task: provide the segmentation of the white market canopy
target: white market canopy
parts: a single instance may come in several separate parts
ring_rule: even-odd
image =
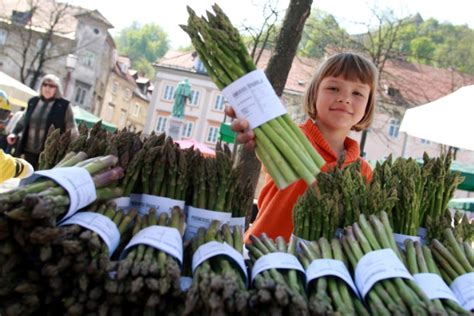
[[[26,107],[29,99],[34,96],[39,94],[34,90],[15,79],[0,71],[0,89],[6,92],[8,96],[10,103],[19,107]]]
[[[426,104],[409,109],[405,113],[404,117],[401,124],[400,131],[405,132],[411,136],[463,149],[474,150],[474,85],[465,86],[448,95]]]

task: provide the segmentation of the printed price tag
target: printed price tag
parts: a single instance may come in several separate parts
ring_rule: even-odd
[[[246,119],[249,123],[250,128],[253,129],[263,124],[268,121],[280,116],[287,112],[285,108],[272,87],[265,74],[262,70],[258,69],[249,73],[235,81],[231,84],[222,90],[222,93],[235,110],[236,114],[239,119]]]
[[[122,197],[111,200],[116,204],[116,209],[128,210],[130,207],[130,197]]]
[[[223,224],[228,224],[231,218],[231,213],[213,211],[209,210],[201,209],[189,206],[188,209],[187,222],[187,226],[184,240],[189,240],[196,236],[198,231],[200,227],[208,228],[210,224],[213,220],[219,220]]]
[[[86,228],[97,233],[102,239],[107,246],[109,251],[109,258],[118,246],[120,241],[120,233],[115,223],[111,219],[104,215],[92,212],[79,212],[68,218],[64,221],[59,224],[59,226],[75,225],[75,224]]]
[[[131,247],[141,244],[144,244],[163,251],[177,259],[182,264],[183,256],[182,239],[180,233],[176,228],[155,225],[143,229],[138,232],[131,240],[125,248],[121,255],[121,258],[124,258]]]
[[[96,191],[94,183],[89,173],[86,169],[78,167],[65,167],[39,171],[36,171],[31,177],[24,179],[21,183],[22,186],[33,182],[41,177],[47,177],[59,184],[69,195],[70,205],[68,211],[63,217],[64,220],[75,213],[80,209],[90,204],[96,200]]]
[[[164,212],[171,214],[171,210],[174,206],[178,206],[183,209],[186,202],[183,201],[171,199],[170,198],[157,196],[145,194],[130,194],[130,203],[132,207],[136,208],[140,215],[144,215],[148,214],[150,208],[155,208],[157,211],[157,215],[158,215]]]
[[[420,242],[421,244],[421,237],[419,236],[406,235],[402,234],[393,233],[393,236],[396,243],[399,246],[404,250],[405,250],[405,245],[404,243],[406,239],[410,239],[414,241],[412,242]]]
[[[312,261],[310,265],[306,271],[307,285],[313,280],[325,276],[335,276],[340,278],[347,283],[357,296],[360,296],[347,268],[342,261],[338,260],[330,259],[317,259]]]
[[[263,256],[256,261],[252,269],[252,273],[251,278],[252,282],[258,274],[264,271],[271,269],[291,269],[300,271],[304,276],[305,272],[301,264],[295,256],[291,254],[279,252],[275,252]]]
[[[452,283],[450,287],[462,307],[470,311],[474,310],[474,272],[470,272],[462,275],[456,278]]]
[[[446,283],[442,279],[439,275],[432,273],[421,273],[415,274],[413,276],[417,284],[430,300],[439,299],[447,299],[452,300],[459,304],[458,300],[455,297],[453,293]]]
[[[247,285],[247,277],[248,279],[247,271],[244,260],[243,255],[233,248],[226,243],[222,243],[213,241],[207,243],[200,246],[196,251],[193,256],[192,261],[192,268],[193,274],[198,266],[206,260],[213,257],[220,255],[224,255],[229,257],[238,264],[245,277],[245,282]]]
[[[355,271],[355,282],[356,286],[363,298],[364,298],[375,283],[381,280],[399,277],[413,280],[414,279],[392,249],[383,249],[370,252],[362,257],[357,264]]]

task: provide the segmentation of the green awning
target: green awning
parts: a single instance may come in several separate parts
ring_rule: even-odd
[[[463,177],[465,178],[463,182],[458,187],[458,189],[468,191],[474,191],[474,165],[469,165],[455,161],[453,161],[451,165],[451,170],[460,172]]]
[[[77,106],[76,106],[71,107],[73,108],[74,118],[77,124],[80,124],[81,122],[85,122],[88,128],[92,128],[94,124],[98,122],[98,121],[102,119],[85,110]],[[108,131],[113,132],[117,129],[114,125],[103,120],[102,121],[102,127]]]

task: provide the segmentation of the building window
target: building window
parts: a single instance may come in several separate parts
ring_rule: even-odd
[[[123,99],[127,101],[129,101],[132,97],[132,91],[128,88],[127,87],[124,91]]]
[[[117,93],[118,89],[118,82],[116,81],[114,81],[112,85],[112,93],[115,94]]]
[[[226,102],[224,97],[222,96],[224,95],[218,95],[216,98],[214,106],[214,109],[218,111],[223,111],[224,109],[225,102]]]
[[[107,112],[105,116],[105,119],[109,121],[112,121],[113,119],[114,112],[115,108],[114,104],[110,103],[109,103],[107,107]]]
[[[81,63],[85,66],[89,68],[94,68],[95,64],[96,54],[90,51],[85,51],[81,59]]]
[[[166,127],[167,119],[167,117],[161,116],[159,116],[157,120],[156,131],[159,132],[164,132]]]
[[[195,90],[191,90],[191,95],[189,101],[190,105],[192,106],[196,106],[198,105],[199,95],[200,94],[199,91]]]
[[[125,125],[126,115],[126,110],[122,109],[120,115],[119,122],[119,126],[122,127]]]
[[[163,96],[164,101],[165,100],[173,100],[174,98],[174,87],[175,86],[167,85],[166,84]]]
[[[87,99],[88,94],[91,87],[90,85],[83,83],[79,81],[76,81],[75,91],[74,96],[74,101],[76,104],[83,105]]]
[[[391,119],[390,121],[389,130],[388,132],[390,137],[394,138],[398,138],[399,134],[400,122],[400,120],[396,119]]]
[[[431,141],[430,141],[426,139],[420,139],[421,144],[427,145],[431,144]]]
[[[192,137],[193,123],[194,122],[186,122],[182,131],[182,137],[186,138],[190,138]]]
[[[135,116],[139,116],[140,112],[140,108],[139,104],[135,104],[133,115]]]
[[[0,29],[0,45],[5,45],[7,37],[8,31],[4,29]]]
[[[217,141],[218,134],[219,132],[219,128],[211,126],[210,126],[208,131],[207,142],[212,143],[216,143]]]

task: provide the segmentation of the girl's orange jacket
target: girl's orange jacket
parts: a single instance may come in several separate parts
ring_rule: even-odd
[[[287,241],[293,232],[292,212],[299,196],[303,194],[307,188],[306,183],[302,180],[297,181],[283,190],[279,190],[268,174],[266,176],[266,183],[262,189],[258,201],[258,205],[259,211],[255,220],[250,228],[246,231],[245,238],[245,243],[249,242],[249,236],[252,234],[258,236],[262,233],[266,233],[271,239],[282,235]],[[330,147],[317,127],[309,118],[300,128],[327,163],[320,171],[327,171],[328,167],[336,165],[338,157]],[[344,144],[346,152],[345,157],[344,166],[357,160],[360,159],[360,153],[359,144],[351,138],[347,137]],[[362,160],[361,171],[370,181],[372,176],[372,170],[366,161]]]

